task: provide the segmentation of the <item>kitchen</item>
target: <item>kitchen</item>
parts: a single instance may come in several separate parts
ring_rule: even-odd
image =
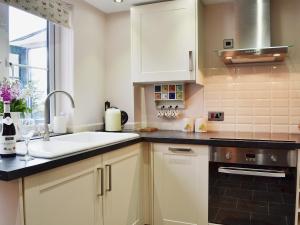
[[[50,132],[50,141],[34,140],[29,141],[29,154],[33,159],[25,162],[20,160],[25,153],[25,142],[17,142],[17,156],[0,159],[0,224],[50,225],[59,224],[114,224],[169,224],[214,224],[231,225],[252,224],[277,225],[298,224],[299,192],[298,151],[300,144],[300,55],[298,14],[300,7],[300,2],[296,0],[253,0],[249,1],[181,0],[154,2],[150,1],[76,0],[72,1],[55,1],[63,5],[65,11],[64,20],[47,15],[31,18],[29,14],[37,12],[27,8],[25,18],[19,10],[15,15],[20,15],[20,26],[15,16],[10,17],[14,7],[22,11],[24,6],[15,1],[1,1],[0,14],[0,74],[5,77],[31,77],[32,81],[39,81],[38,89],[42,95],[41,107],[30,113],[41,134],[46,134],[45,124],[51,123],[50,130],[63,127],[70,134],[53,137]],[[27,65],[19,51],[29,49],[37,39],[42,39],[48,53],[43,65],[31,63],[38,57],[31,57]],[[49,104],[44,104],[45,97],[53,90],[63,90],[70,94],[70,99],[59,93],[49,98]],[[24,22],[30,17],[31,24],[38,24],[44,32],[39,33]],[[48,0],[28,2],[34,7],[41,2],[51,5]],[[93,132],[101,130],[119,131],[124,124],[123,132]],[[20,32],[23,25],[28,32]],[[39,54],[34,51],[27,56]],[[22,35],[15,35],[11,30]]]

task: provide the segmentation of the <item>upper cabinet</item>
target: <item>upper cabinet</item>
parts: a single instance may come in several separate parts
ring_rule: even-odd
[[[196,82],[202,84],[201,73],[199,69],[199,57],[198,41],[199,31],[198,15],[201,10],[197,0],[177,0],[173,1],[163,2],[146,5],[138,6],[131,8],[131,25],[132,65],[132,77],[133,83],[179,82]]]

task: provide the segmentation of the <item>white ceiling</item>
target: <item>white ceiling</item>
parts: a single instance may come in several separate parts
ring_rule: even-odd
[[[97,8],[106,13],[110,13],[124,11],[129,10],[132,5],[139,4],[154,2],[155,0],[123,0],[125,1],[122,3],[116,3],[112,0],[84,0],[87,2]],[[232,0],[203,0],[201,1],[205,4],[215,4],[217,3],[230,1]],[[156,0],[156,1],[160,1],[158,0]]]
[[[122,3],[116,3],[112,0],[84,0],[87,2],[97,8],[106,13],[110,13],[124,11],[129,10],[131,6],[136,4],[153,2],[153,0],[124,0],[124,2]]]

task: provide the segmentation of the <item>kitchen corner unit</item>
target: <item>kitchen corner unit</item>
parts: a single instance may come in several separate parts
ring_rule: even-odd
[[[197,37],[202,35],[202,20],[200,16],[202,15],[202,3],[195,0],[179,0],[177,1],[170,1],[132,7],[131,10],[131,39],[132,81],[134,84],[145,83],[170,82],[195,82],[203,85],[201,67],[201,55],[202,49],[200,45],[202,38]]]
[[[144,224],[142,206],[142,179],[143,175],[141,172],[143,157],[142,144],[136,144],[121,149],[75,163],[24,178],[23,182],[25,223],[29,225],[61,225],[65,224],[80,225],[100,225],[104,224],[109,225],[121,224],[136,225],[140,225]]]

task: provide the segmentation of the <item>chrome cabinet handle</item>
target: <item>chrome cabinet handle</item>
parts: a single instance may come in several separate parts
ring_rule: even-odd
[[[107,186],[106,191],[110,192],[111,190],[112,192],[112,174],[111,165],[107,165],[105,166],[108,172],[108,188]]]
[[[178,152],[185,153],[191,153],[192,151],[192,149],[190,148],[177,148],[169,147],[168,150],[174,153],[180,153]]]
[[[99,183],[100,189],[100,194],[98,191],[97,196],[99,197],[104,195],[103,186],[103,168],[97,168],[98,177],[100,174],[100,185]]]
[[[189,70],[191,73],[194,69],[193,55],[193,51],[189,51]]]
[[[256,176],[271,177],[283,178],[287,176],[286,175],[284,171],[278,170],[280,171],[274,170],[257,169],[249,168],[231,167],[219,167],[218,170],[219,173],[233,174],[240,175]]]

